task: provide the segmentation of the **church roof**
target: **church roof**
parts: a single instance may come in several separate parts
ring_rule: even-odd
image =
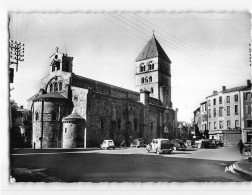
[[[58,92],[51,92],[53,93],[44,94],[40,95],[33,99],[35,102],[35,100],[44,99],[49,99],[47,98],[54,99],[68,99],[63,96]]]
[[[75,120],[86,120],[84,118],[77,113],[75,112],[74,112],[69,115],[63,118],[62,121],[67,121],[72,120],[70,121]]]
[[[170,63],[171,63],[170,59],[169,58],[159,43],[155,37],[154,35],[150,41],[149,39],[149,41],[142,51],[138,56],[136,59],[136,62],[139,61],[148,59],[156,57],[158,57]]]

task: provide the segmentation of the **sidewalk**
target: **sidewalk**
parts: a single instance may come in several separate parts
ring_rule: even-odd
[[[251,157],[246,157],[242,159],[241,160],[234,163],[233,166],[233,167],[235,171],[247,176],[251,178],[252,178],[252,157],[250,156]]]

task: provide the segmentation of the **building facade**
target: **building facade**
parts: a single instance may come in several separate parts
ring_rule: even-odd
[[[237,144],[240,139],[242,139],[244,143],[252,143],[251,138],[251,134],[252,130],[251,126],[251,84],[250,80],[247,80],[247,85],[227,89],[226,86],[223,86],[221,91],[213,91],[213,94],[207,97],[206,98],[206,104],[207,112],[203,109],[206,107],[201,104],[200,111],[206,113],[207,117],[207,128],[209,137],[221,140],[227,145],[232,144],[232,145]],[[201,126],[206,127],[204,122],[201,117]]]
[[[68,148],[97,147],[105,139],[113,139],[117,146],[124,139],[128,145],[132,139],[141,137],[149,141],[154,138],[162,137],[167,138],[172,138],[174,134],[174,130],[177,111],[172,108],[171,95],[171,89],[170,60],[154,36],[153,36],[136,59],[136,86],[137,92],[118,87],[77,75],[72,72],[73,57],[67,55],[56,51],[50,58],[50,74],[41,80],[42,85],[40,91],[28,100],[28,104],[31,109],[33,118],[33,128],[32,143],[34,148]]]

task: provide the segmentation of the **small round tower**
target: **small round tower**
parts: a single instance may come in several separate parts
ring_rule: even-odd
[[[84,137],[85,123],[85,119],[77,113],[74,110],[73,113],[62,119],[63,125],[63,143],[62,148],[83,148],[84,146]]]

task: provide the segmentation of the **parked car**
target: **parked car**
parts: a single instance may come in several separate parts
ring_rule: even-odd
[[[223,147],[224,145],[223,141],[221,140],[219,140],[215,139],[215,143],[217,146],[218,147]]]
[[[111,148],[115,149],[115,146],[113,140],[104,140],[102,144],[100,145],[100,149],[107,149]]]
[[[201,145],[202,143],[201,148],[217,148],[218,147],[214,139],[206,139],[202,140],[202,141]]]
[[[135,147],[137,148],[142,147],[146,147],[146,144],[144,138],[136,138],[138,139],[134,139],[132,143],[131,142],[130,147]]]
[[[170,141],[169,139],[157,138],[159,139],[153,139],[151,143],[147,145],[146,149],[147,149],[148,152],[156,152],[157,154],[164,153],[171,153],[173,149],[173,145]]]
[[[175,139],[171,140],[171,142],[174,146],[174,150],[185,150],[186,148],[186,146],[182,140],[178,139]]]

